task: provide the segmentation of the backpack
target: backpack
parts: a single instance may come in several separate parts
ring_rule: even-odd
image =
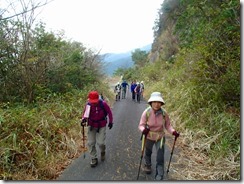
[[[108,113],[107,112],[104,106],[103,100],[99,99],[99,103],[98,101],[100,107],[103,111],[104,115],[102,116],[105,117],[101,120],[106,120],[107,118]],[[94,121],[98,123],[98,127],[97,132],[99,132],[100,126],[100,122],[99,124],[100,119],[99,121]],[[91,105],[88,101],[87,105]],[[90,123],[91,127],[90,126],[91,129],[89,130],[92,130],[92,126]],[[89,120],[88,123],[89,125]]]
[[[144,88],[144,84],[143,83],[140,84],[143,91]]]
[[[135,89],[135,90],[137,93],[141,92],[141,88],[140,84],[138,84]]]
[[[100,94],[99,97],[100,100],[104,101],[104,98],[102,94]]]
[[[115,92],[119,93],[121,90],[121,84],[120,86],[119,84],[115,86]]]
[[[103,100],[101,99],[99,99],[99,106],[103,109],[104,113],[105,118],[108,114],[104,106]],[[89,102],[86,104],[91,105]]]

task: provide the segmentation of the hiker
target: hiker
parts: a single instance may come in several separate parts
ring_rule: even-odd
[[[97,143],[100,149],[101,157],[101,161],[105,161],[105,151],[106,147],[105,143],[106,135],[106,126],[108,121],[107,118],[107,114],[109,118],[109,121],[108,126],[110,130],[113,126],[113,117],[112,112],[109,106],[105,101],[101,100],[99,100],[99,95],[97,91],[91,91],[88,96],[88,102],[85,107],[84,111],[82,115],[81,126],[88,126],[88,149],[91,157],[91,161],[90,163],[91,167],[95,167],[98,163],[98,157],[97,153],[96,144]]]
[[[121,84],[122,90],[122,99],[125,99],[126,98],[126,94],[127,88],[130,88],[128,87],[129,85],[126,81],[125,79]]]
[[[150,97],[148,101],[149,107],[142,113],[139,125],[138,127],[140,131],[144,134],[146,138],[145,149],[144,159],[145,163],[144,168],[143,168],[147,175],[151,173],[151,157],[153,149],[153,145],[155,145],[156,149],[156,171],[155,180],[163,180],[164,172],[164,154],[165,134],[165,130],[169,131],[168,132],[176,137],[179,137],[179,133],[172,127],[169,116],[165,110],[162,107],[165,103],[160,92],[153,92]]]
[[[134,92],[136,85],[137,84],[133,81],[132,80],[131,86],[132,100],[135,101],[135,90]]]
[[[116,101],[120,100],[121,92],[121,86],[119,82],[115,85],[114,91],[116,94],[116,100],[115,98]]]
[[[141,98],[143,98],[144,90],[144,86],[145,88],[144,83],[144,81],[142,81],[140,82],[141,90]]]
[[[136,97],[137,102],[140,103],[141,93],[141,86],[139,82],[138,83],[137,81],[136,86],[134,90]]]

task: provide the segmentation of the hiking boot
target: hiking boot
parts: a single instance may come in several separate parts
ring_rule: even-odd
[[[146,174],[151,174],[151,170],[152,172],[151,167],[150,165],[144,165],[144,168],[143,169]]]
[[[96,167],[98,163],[98,159],[97,158],[93,158],[95,159],[92,159],[90,164],[92,168],[93,167]]]
[[[104,161],[105,159],[105,152],[101,152],[101,161]]]

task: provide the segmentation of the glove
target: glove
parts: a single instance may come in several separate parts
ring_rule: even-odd
[[[113,123],[109,123],[108,125],[109,129],[112,129],[113,125]]]
[[[148,125],[147,124],[142,132],[142,135],[143,133],[146,137],[148,133],[149,133],[150,129]]]
[[[171,134],[173,135],[177,138],[178,138],[180,134],[176,131],[175,131]]]
[[[83,118],[81,121],[81,126],[86,126],[87,120],[87,118]]]

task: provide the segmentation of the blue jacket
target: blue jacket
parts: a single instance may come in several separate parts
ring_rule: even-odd
[[[122,82],[121,84],[122,88],[126,88],[128,85],[128,83],[126,82]]]
[[[134,92],[134,90],[137,85],[136,83],[132,84],[131,85],[131,92]]]

